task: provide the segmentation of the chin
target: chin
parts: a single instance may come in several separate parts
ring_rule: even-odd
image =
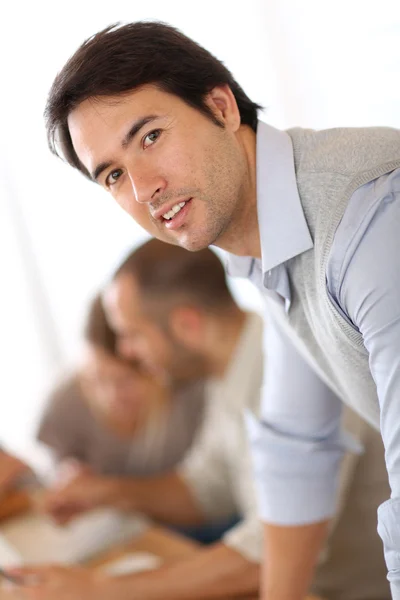
[[[189,252],[197,252],[205,249],[209,247],[210,244],[190,244],[186,245],[186,244],[181,246]]]
[[[184,236],[184,238],[179,241],[179,246],[191,252],[195,252],[203,250],[207,248],[214,243],[212,236],[207,237],[207,236],[200,238],[199,237],[189,238],[189,236]]]
[[[136,421],[133,423],[127,421],[122,423],[122,422],[113,423],[111,428],[116,435],[123,438],[129,438],[135,435],[139,429],[138,424]]]

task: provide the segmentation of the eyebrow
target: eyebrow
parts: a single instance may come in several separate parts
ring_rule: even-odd
[[[142,127],[160,117],[152,114],[139,119],[134,122],[122,140],[121,144],[122,148],[126,149],[133,140]],[[101,173],[112,165],[112,161],[105,161],[98,164],[94,170],[91,175],[93,181],[97,181]]]

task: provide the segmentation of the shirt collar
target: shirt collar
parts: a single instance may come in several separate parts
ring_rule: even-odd
[[[264,274],[275,267],[313,247],[313,243],[304,214],[297,187],[292,144],[291,138],[285,131],[281,131],[258,120],[256,157],[257,171],[257,205],[261,244],[262,270]],[[254,266],[252,257],[241,257],[228,254],[228,274],[239,277],[249,277]]]

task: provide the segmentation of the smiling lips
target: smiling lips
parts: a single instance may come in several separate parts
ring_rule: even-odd
[[[169,211],[162,215],[162,217],[166,220],[170,220],[185,206],[186,202],[187,201],[183,201],[178,203],[172,207]]]
[[[176,204],[168,211],[161,216],[161,220],[164,226],[170,230],[178,229],[180,227],[184,224],[188,211],[189,211],[192,198],[187,199],[189,200],[179,202]]]

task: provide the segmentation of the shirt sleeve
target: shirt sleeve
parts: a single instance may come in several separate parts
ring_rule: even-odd
[[[319,377],[300,354],[273,318],[269,316],[265,330],[265,367],[261,419],[256,419],[251,413],[247,413],[247,425],[252,450],[254,471],[259,501],[261,520],[279,525],[301,525],[320,521],[333,517],[337,501],[339,468],[344,453],[350,446],[341,428],[342,402]]]
[[[218,397],[208,398],[202,426],[188,455],[177,468],[177,472],[187,484],[207,519],[215,521],[237,514],[238,510],[232,491],[229,466],[219,443],[219,429],[224,426],[223,419],[218,410],[219,402]],[[218,386],[216,383],[213,388],[213,394],[218,394]]]
[[[213,521],[226,518],[239,513],[239,508],[236,504],[233,492],[233,483],[230,479],[230,470],[218,443],[218,430],[214,421],[211,428],[206,428],[186,460],[181,465],[178,472],[187,484],[206,516]],[[241,520],[224,534],[221,541],[228,547],[234,550],[251,562],[259,563],[262,558],[263,534],[261,522],[259,518],[251,478],[249,477],[248,487],[253,489],[249,493],[249,501]]]
[[[232,515],[241,513],[241,520],[223,535],[222,542],[228,547],[234,550],[251,562],[259,563],[262,558],[263,532],[258,513],[257,503],[250,468],[246,468],[243,473],[235,469],[235,465],[230,465],[224,445],[221,441],[221,428],[228,426],[226,413],[219,410],[220,399],[214,396],[209,399],[204,426],[196,443],[186,459],[181,465],[178,471],[181,476],[189,486],[205,515],[212,520],[224,519]],[[236,486],[233,478],[242,477],[242,484],[247,491],[245,501],[240,503],[235,493]],[[250,464],[246,435],[243,430],[243,448],[241,441],[237,439],[238,452],[246,452],[246,465]]]
[[[400,389],[400,178],[393,179],[393,186],[385,195],[378,197],[368,212],[347,253],[341,271],[344,275],[337,290],[337,300],[342,310],[351,322],[362,334],[365,346],[369,354],[369,364],[377,389],[381,413],[381,432],[385,447],[385,455],[392,497],[378,508],[378,530],[384,544],[385,556],[394,600],[400,600],[400,421],[399,417]]]

